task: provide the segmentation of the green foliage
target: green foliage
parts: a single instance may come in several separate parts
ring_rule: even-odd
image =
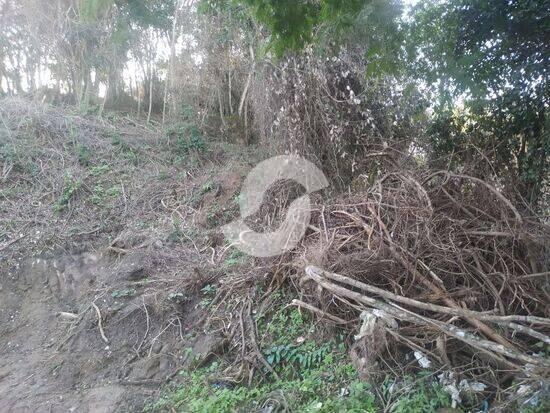
[[[107,203],[112,199],[118,197],[120,194],[120,190],[119,186],[115,185],[105,189],[102,184],[98,184],[93,187],[92,191],[92,195],[90,199],[92,203],[99,206],[103,206]]]
[[[175,140],[175,147],[176,151],[179,156],[186,156],[192,151],[203,153],[206,149],[206,143],[197,127],[191,122],[181,122],[170,127],[165,131],[168,137]]]
[[[263,352],[269,364],[276,367],[288,364],[294,364],[302,370],[306,370],[321,364],[330,353],[333,347],[333,343],[325,343],[319,347],[318,347],[312,342],[303,345],[301,344],[296,345],[292,344],[285,344],[272,346]]]
[[[400,397],[392,411],[396,413],[433,413],[442,408],[451,407],[451,398],[449,394],[444,391],[441,385],[431,382],[432,377],[417,378],[408,376],[404,378],[403,389],[403,396]]]
[[[303,412],[332,412],[337,411],[371,413],[376,412],[374,397],[370,391],[370,386],[360,381],[352,367],[348,364],[332,359],[317,367],[303,371],[301,376],[296,378],[286,378],[279,382],[265,382],[250,387],[236,386],[213,380],[222,368],[216,361],[211,366],[191,372],[183,372],[181,376],[185,383],[181,387],[167,393],[154,404],[148,407],[145,411],[162,411],[173,408],[177,411],[192,413],[244,412],[257,411],[260,407],[278,400],[285,403],[288,411]]]
[[[211,284],[208,284],[202,288],[201,291],[206,295],[211,295],[215,294],[217,290],[216,286],[215,286]]]
[[[104,16],[105,16],[114,3],[114,0],[79,0],[78,6],[80,21],[84,23],[93,23],[99,20]]]
[[[478,157],[481,151],[491,163],[492,171],[478,169],[481,174],[492,172],[511,175],[519,180],[518,187],[523,197],[532,203],[536,202],[540,194],[544,178],[547,173],[550,148],[547,111],[549,96],[547,71],[550,53],[548,40],[549,26],[543,23],[550,15],[547,5],[543,2],[514,0],[510,1],[493,0],[483,1],[456,0],[422,1],[415,9],[410,20],[407,41],[407,48],[414,75],[425,80],[438,103],[431,132],[431,143],[435,150],[433,159],[453,153],[455,163],[462,164]],[[465,110],[459,114],[454,111],[455,103],[458,98],[462,99]]]
[[[400,48],[402,40],[398,22],[401,12],[401,2],[397,0],[323,0],[319,1],[307,0],[300,1],[288,0],[202,0],[199,4],[199,13],[211,16],[222,16],[227,25],[235,28],[234,31],[240,36],[250,37],[256,35],[257,25],[251,22],[251,17],[265,27],[270,34],[266,50],[273,52],[277,57],[281,57],[288,51],[298,51],[308,44],[316,44],[323,47],[331,47],[351,41],[365,43],[368,47],[369,74],[377,75],[383,72],[395,71],[399,64]],[[226,43],[233,41],[231,30],[223,28],[217,43]]]
[[[199,304],[202,308],[204,308],[208,307],[214,298],[217,290],[216,286],[209,284],[208,284],[201,289],[203,296]]]
[[[257,320],[260,336],[265,343],[262,352],[268,361],[278,373],[280,380],[276,381],[262,380],[258,382],[254,381],[251,386],[237,385],[220,380],[227,365],[216,361],[209,366],[193,371],[182,371],[181,376],[183,384],[167,390],[157,402],[149,406],[145,411],[174,411],[191,413],[246,412],[268,410],[270,406],[291,412],[335,412],[374,413],[382,410],[371,385],[360,380],[356,371],[347,358],[346,349],[342,342],[323,341],[313,322],[309,320],[296,308],[289,309],[282,298],[285,291],[278,291],[271,294],[273,301],[271,306],[276,310],[271,314],[262,316]],[[438,386],[433,384],[431,377],[405,377],[397,387],[394,382],[386,381],[380,390],[383,398],[388,400],[397,395],[403,396],[395,403],[394,411],[402,413],[435,413],[439,408],[450,406],[450,397]],[[209,295],[215,290],[206,285]],[[265,377],[270,374],[264,370]]]
[[[196,115],[193,109],[188,105],[184,103],[180,108],[179,121],[171,125],[165,130],[165,134],[171,142],[175,142],[175,148],[176,152],[179,157],[186,157],[190,152],[203,153],[206,149],[206,142],[199,129],[196,124]]]
[[[123,298],[135,296],[136,292],[136,290],[134,289],[125,289],[121,290],[116,290],[111,293],[111,296],[114,298]]]
[[[431,81],[452,81],[457,93],[466,91],[474,97],[482,99],[505,89],[520,89],[527,95],[546,73],[550,48],[547,38],[549,28],[547,23],[543,23],[550,15],[547,5],[543,2],[516,0],[506,1],[496,0],[473,1],[469,0],[440,0],[436,1],[423,1],[415,8],[410,28],[409,52],[416,63],[416,68]]]
[[[1,160],[14,163],[18,160],[16,151],[14,145],[9,145],[6,143],[0,143],[0,160]]]
[[[68,175],[66,175],[64,181],[64,185],[62,193],[58,199],[53,205],[54,211],[59,212],[63,211],[68,205],[71,199],[74,195],[81,185],[81,182],[77,180],[72,178]]]
[[[271,45],[276,54],[280,56],[285,50],[298,50],[311,41],[313,29],[320,19],[321,14],[321,10],[315,3],[308,1],[282,0],[244,0],[245,3],[250,6],[255,17],[268,28],[272,36]]]
[[[139,150],[131,146],[125,141],[123,139],[121,135],[118,131],[114,131],[110,134],[111,140],[111,144],[118,148],[118,152],[125,158],[131,162],[135,166],[139,165],[141,158]]]
[[[181,155],[187,155],[189,152],[194,151],[201,153],[206,150],[206,143],[200,134],[199,134],[197,129],[193,129],[188,139],[179,136],[176,143],[177,147],[177,152]]]
[[[181,229],[181,219],[176,215],[174,215],[172,219],[172,230],[168,236],[167,238],[169,242],[179,242],[183,240],[184,234],[182,230]]]
[[[92,154],[91,150],[86,146],[81,144],[78,144],[76,150],[77,148],[77,156],[79,164],[83,166],[89,166],[90,162],[91,162]]]
[[[245,261],[246,257],[241,251],[235,248],[232,248],[225,259],[223,265],[226,268],[230,268],[237,265],[241,264]]]
[[[110,170],[110,165],[104,162],[100,164],[95,166],[90,167],[89,171],[92,176],[96,177],[104,174],[109,172]]]
[[[531,405],[524,405],[517,409],[521,413],[545,413],[549,411],[550,411],[550,399],[547,395],[547,397],[541,400],[539,399],[538,403],[536,402],[535,402]]]
[[[183,293],[179,292],[172,292],[168,294],[168,298],[169,300],[177,303],[181,303],[185,301],[187,298]]]
[[[282,56],[286,51],[298,51],[308,44],[321,41],[326,45],[338,43],[353,38],[357,41],[358,34],[369,47],[369,62],[371,72],[389,70],[395,66],[399,48],[399,41],[397,20],[401,13],[400,1],[360,0],[325,0],[317,1],[307,0],[303,1],[287,0],[233,0],[233,5],[246,4],[254,18],[265,26],[270,34],[269,48],[278,56]],[[217,5],[219,11],[228,9],[228,0],[204,0],[202,3],[214,8],[213,4]],[[225,9],[219,5],[225,3]],[[236,7],[230,10],[240,10]]]
[[[171,28],[173,16],[175,12],[176,0],[114,0],[121,14],[125,17],[127,21],[132,23],[142,28],[146,28],[151,27],[167,31]]]

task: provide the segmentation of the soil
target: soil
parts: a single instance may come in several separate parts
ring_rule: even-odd
[[[135,277],[140,271],[140,256],[130,257],[117,262],[110,256],[91,253],[26,259],[3,278],[0,290],[0,351],[3,356],[0,362],[0,412],[108,412],[141,411],[160,386],[176,376],[177,371],[187,363],[184,348],[191,347],[196,358],[206,357],[217,343],[215,339],[206,340],[202,337],[185,336],[199,316],[200,308],[190,303],[181,312],[181,332],[171,334],[168,328],[157,340],[145,340],[146,331],[155,329],[151,324],[162,325],[153,305],[145,295],[130,297],[114,297],[110,294],[98,294],[99,286],[109,281],[116,282],[121,275]],[[92,300],[100,310],[106,342],[102,338]],[[149,308],[148,315],[143,310]]]
[[[24,101],[10,100],[0,105],[8,129],[15,140],[0,140],[0,146],[14,143],[18,156],[14,164],[0,157],[0,171],[7,171],[0,183],[0,412],[136,412],[158,399],[160,389],[178,380],[178,372],[187,367],[203,363],[223,347],[224,338],[201,331],[200,324],[208,315],[201,302],[205,297],[200,288],[216,281],[226,248],[218,226],[238,212],[234,199],[252,156],[218,146],[179,162],[159,131],[125,120],[111,123]],[[77,148],[85,148],[91,159],[82,161]]]

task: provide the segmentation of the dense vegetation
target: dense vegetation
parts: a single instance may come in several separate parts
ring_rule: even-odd
[[[548,305],[550,166],[549,100],[550,8],[543,0],[0,0],[0,186],[0,198],[11,206],[0,207],[10,231],[0,232],[0,252],[12,244],[22,214],[46,237],[54,238],[60,220],[71,222],[71,233],[93,235],[90,223],[101,217],[101,229],[114,228],[135,212],[135,229],[151,230],[167,250],[163,272],[192,255],[198,264],[191,277],[159,282],[149,289],[169,309],[179,308],[190,290],[199,297],[194,308],[209,313],[200,320],[217,320],[229,343],[213,360],[182,371],[147,407],[150,411],[271,411],[431,412],[452,406],[481,412],[495,405],[517,411],[544,411],[548,394]],[[237,188],[246,171],[261,158],[288,152],[301,154],[321,167],[331,183],[321,202],[316,198],[312,222],[301,245],[272,261],[247,258],[223,242],[219,228],[239,214]],[[255,223],[261,230],[272,228],[292,196],[281,188],[278,196],[265,195],[270,216]],[[139,298],[141,285],[114,290],[112,299]],[[128,252],[112,233],[111,250],[122,256]],[[38,207],[43,223],[33,221]]]
[[[345,50],[357,64],[351,72],[354,84],[347,100],[363,95],[374,105],[388,106],[382,97],[390,93],[412,97],[397,105],[405,118],[424,110],[421,136],[416,139],[428,161],[457,168],[466,163],[479,162],[480,175],[489,173],[513,185],[528,205],[536,205],[544,191],[549,152],[547,111],[549,92],[548,79],[550,23],[547,5],[544,1],[462,0],[419,1],[412,7],[396,1],[358,0],[335,1],[213,0],[190,1],[178,0],[68,0],[52,2],[6,0],[1,4],[3,30],[0,35],[2,94],[48,94],[48,98],[75,102],[86,108],[91,105],[133,108],[140,111],[169,113],[177,120],[179,102],[186,101],[200,112],[220,110],[218,119],[227,134],[246,127],[247,140],[258,139],[267,127],[264,113],[253,107],[254,88],[272,74],[272,63],[283,69],[282,76],[294,76],[289,68],[313,46],[310,59],[333,58]],[[360,150],[355,142],[345,152]],[[385,140],[391,138],[392,131],[383,131]],[[396,101],[393,96],[389,105],[395,107]]]

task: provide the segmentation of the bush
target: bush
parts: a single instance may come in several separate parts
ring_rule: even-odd
[[[378,174],[381,169],[394,163],[389,157],[405,158],[413,138],[421,134],[422,114],[425,106],[422,100],[407,88],[398,91],[392,79],[371,81],[365,80],[366,65],[361,52],[341,52],[328,58],[320,58],[311,49],[299,57],[290,58],[281,65],[281,70],[273,71],[267,70],[252,88],[254,123],[261,142],[274,148],[277,153],[285,151],[297,152],[318,164],[333,182],[348,185],[357,174]],[[374,152],[383,156],[373,156]]]

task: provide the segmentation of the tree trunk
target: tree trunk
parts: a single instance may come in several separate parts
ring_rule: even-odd
[[[153,91],[153,81],[152,70],[151,70],[149,82],[149,106],[148,110],[147,123],[151,122],[150,121],[152,111]]]
[[[228,75],[228,89],[229,107],[230,115],[233,115],[232,96],[232,83],[231,70],[229,70]]]

